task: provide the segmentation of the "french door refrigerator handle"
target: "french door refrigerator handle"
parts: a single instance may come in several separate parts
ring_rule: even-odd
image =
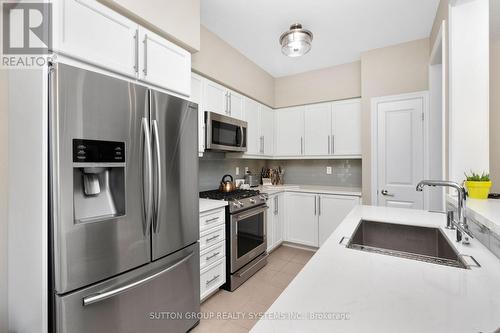
[[[158,233],[160,228],[160,223],[159,218],[160,220],[161,198],[162,191],[161,166],[161,154],[159,137],[158,122],[157,120],[153,120],[152,133],[153,133],[155,149],[156,157],[156,200],[155,208],[154,229],[155,233]]]
[[[188,260],[193,256],[194,252],[192,252],[176,262],[170,266],[154,274],[142,279],[118,288],[103,292],[100,292],[83,298],[83,306],[87,306],[113,297],[153,280],[159,276],[168,272],[174,269]]]
[[[153,190],[152,188],[153,182],[151,143],[149,127],[147,118],[143,117],[142,119],[141,126],[144,137],[144,143],[145,145],[143,153],[146,155],[147,169],[147,178],[145,175],[143,166],[143,202],[145,209],[146,213],[145,220],[146,224],[145,229],[145,235],[147,235],[151,225],[151,219],[153,199]],[[148,190],[146,194],[145,187],[146,182],[148,185]]]

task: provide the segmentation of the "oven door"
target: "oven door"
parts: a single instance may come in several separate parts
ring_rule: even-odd
[[[247,151],[247,122],[230,117],[211,112],[205,112],[206,132],[206,148],[210,150],[243,152]]]
[[[230,249],[231,253],[230,268],[231,273],[235,273],[239,269],[261,254],[265,252],[267,247],[267,237],[266,233],[267,217],[266,211],[268,207],[264,205],[239,213],[233,214],[230,218],[231,222],[230,227],[231,238],[230,239]]]

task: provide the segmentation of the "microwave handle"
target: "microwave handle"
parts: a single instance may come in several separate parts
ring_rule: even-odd
[[[241,126],[239,127],[241,134],[241,139],[240,148],[242,148],[244,143],[244,137],[243,139],[244,134],[243,127]]]

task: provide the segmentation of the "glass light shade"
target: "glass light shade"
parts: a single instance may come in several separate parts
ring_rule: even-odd
[[[301,24],[295,24],[290,27],[290,30],[282,34],[280,38],[280,43],[282,47],[282,53],[290,57],[298,57],[304,55],[310,51],[312,39],[313,37],[311,32],[302,28]]]

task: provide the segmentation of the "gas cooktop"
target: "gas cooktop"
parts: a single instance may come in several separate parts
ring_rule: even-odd
[[[257,190],[237,190],[230,192],[224,192],[217,190],[212,190],[199,193],[199,197],[202,198],[218,200],[232,201],[235,200],[247,198],[259,195],[261,193]]]
[[[268,198],[267,194],[261,193],[257,190],[237,190],[230,192],[224,192],[217,190],[208,191],[200,192],[199,195],[200,198],[217,200],[225,200],[231,203],[227,206],[229,213],[233,213],[238,212],[252,208],[257,206],[261,206],[265,204]]]

